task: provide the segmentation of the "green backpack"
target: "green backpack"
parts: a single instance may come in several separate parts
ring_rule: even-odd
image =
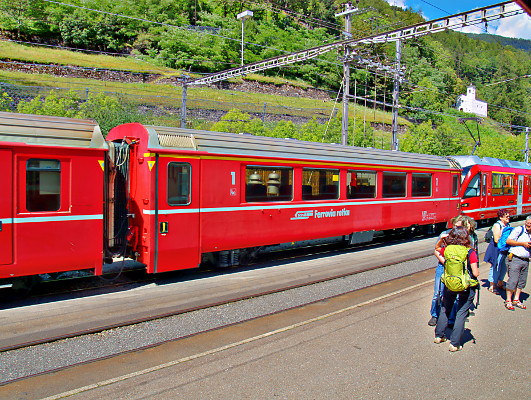
[[[454,292],[460,292],[472,287],[476,286],[479,284],[478,280],[471,278],[467,269],[469,253],[473,250],[461,245],[448,245],[444,252],[445,263],[444,268],[444,272],[441,278],[444,285],[450,290]]]

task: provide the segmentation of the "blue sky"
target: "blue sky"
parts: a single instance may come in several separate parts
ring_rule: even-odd
[[[433,0],[386,0],[389,4],[407,8],[411,7],[415,11],[421,11],[425,18],[429,20],[440,18],[445,16],[462,12],[503,2],[500,0],[480,1],[464,0],[447,0],[443,1]],[[531,39],[531,17],[525,13],[520,15],[489,22],[488,25],[488,33],[509,37],[513,37],[527,39]],[[463,32],[480,33],[485,33],[484,25],[462,29]]]

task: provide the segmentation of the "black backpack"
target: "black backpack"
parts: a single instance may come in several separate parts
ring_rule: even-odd
[[[486,243],[490,243],[493,239],[493,231],[491,226],[488,231],[485,234],[484,239]]]
[[[492,227],[496,224],[500,224],[500,228],[502,229],[502,232],[504,227],[499,222],[498,220],[494,225],[489,228],[489,229],[485,234],[484,239],[486,243],[490,243],[493,239],[493,232]]]

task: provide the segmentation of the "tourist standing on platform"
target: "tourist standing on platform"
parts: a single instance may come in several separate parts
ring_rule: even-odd
[[[444,271],[444,265],[439,261],[436,267],[435,276],[434,294],[432,299],[432,303],[430,313],[431,313],[431,317],[428,323],[429,326],[435,326],[440,312],[440,301],[442,289],[441,277]],[[449,233],[454,227],[458,226],[462,226],[463,222],[463,215],[458,216],[453,218],[449,221],[450,228],[442,232],[439,236],[437,240],[435,248],[437,248],[437,246],[441,247],[441,240],[447,237]]]
[[[484,262],[489,262],[491,266],[489,273],[489,279],[490,285],[488,290],[492,293],[497,293],[496,287],[500,290],[505,290],[504,279],[506,272],[506,260],[507,252],[500,251],[497,246],[497,244],[505,227],[510,226],[509,221],[509,211],[506,209],[501,209],[497,212],[499,220],[492,226],[493,238],[487,248],[484,258]]]
[[[470,238],[472,242],[472,248],[477,252],[475,253],[479,254],[478,248],[479,242],[478,236],[475,232],[477,225],[476,221],[472,218],[468,216],[462,216],[463,222],[463,226],[468,230]]]
[[[472,246],[479,258],[479,240],[477,235],[475,232],[477,225],[476,221],[472,217],[468,216],[463,216],[463,226],[468,230]],[[452,311],[449,322],[449,326],[452,326],[455,319],[456,310],[457,306],[457,302],[456,302]],[[472,304],[469,315],[473,315],[472,310],[473,312],[474,307]],[[478,292],[480,289],[480,285],[477,288]],[[479,302],[479,293],[478,295],[478,304]]]
[[[446,341],[445,332],[448,327],[448,322],[450,314],[457,298],[457,309],[454,326],[450,338],[450,342],[449,351],[454,352],[461,350],[462,348],[461,340],[464,332],[465,321],[479,285],[476,280],[476,285],[459,292],[451,291],[445,285],[443,290],[441,310],[436,326],[434,343],[438,344]],[[439,260],[444,265],[445,261],[444,256],[445,250],[451,245],[462,246],[468,249],[468,254],[465,261],[466,265],[466,272],[470,275],[471,279],[476,279],[479,275],[477,252],[473,249],[468,230],[464,227],[458,226],[451,231],[445,240],[446,246],[442,248],[438,247],[434,253]]]
[[[505,307],[509,310],[514,310],[514,306],[526,310],[526,306],[521,303],[520,298],[521,291],[526,285],[529,265],[531,242],[531,216],[527,216],[525,226],[513,229],[507,240],[507,244],[511,246],[509,250],[508,263],[508,278],[506,288],[506,296]]]

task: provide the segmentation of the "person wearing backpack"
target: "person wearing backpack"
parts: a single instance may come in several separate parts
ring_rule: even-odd
[[[484,261],[490,263],[491,267],[489,273],[489,279],[490,285],[488,291],[497,295],[499,290],[505,290],[504,281],[503,282],[506,272],[506,264],[505,260],[508,252],[506,251],[501,252],[498,246],[498,243],[504,230],[510,227],[509,220],[509,211],[506,209],[501,209],[497,212],[499,220],[492,226],[493,239],[489,244],[485,253]]]
[[[439,344],[446,341],[445,333],[448,326],[448,320],[455,301],[457,300],[457,309],[455,321],[450,338],[449,351],[454,352],[462,349],[461,341],[464,331],[465,321],[479,285],[477,278],[479,274],[477,253],[472,247],[468,230],[463,226],[452,229],[446,240],[446,247],[436,249],[435,255],[444,265],[444,272],[441,279],[444,283],[441,311],[436,326],[434,343]]]
[[[521,303],[520,298],[521,291],[526,285],[529,265],[531,242],[531,216],[527,216],[525,226],[516,228],[513,230],[507,239],[507,244],[510,246],[508,260],[508,278],[506,288],[506,296],[505,307],[509,310],[514,311],[515,307],[526,309],[526,306]]]
[[[444,271],[444,265],[438,260],[435,272],[435,277],[434,292],[430,311],[431,317],[428,322],[428,326],[436,326],[440,311],[440,300],[442,292],[442,288],[441,277]],[[435,248],[442,247],[443,240],[446,238],[452,229],[457,226],[462,226],[463,222],[463,214],[458,216],[454,217],[449,221],[450,228],[442,232],[439,236],[436,243]]]
[[[472,243],[472,248],[477,252],[475,253],[479,254],[479,240],[477,235],[475,231],[477,226],[476,222],[472,217],[468,216],[464,215],[466,216],[462,216],[463,220],[463,226],[468,230],[470,238]]]

